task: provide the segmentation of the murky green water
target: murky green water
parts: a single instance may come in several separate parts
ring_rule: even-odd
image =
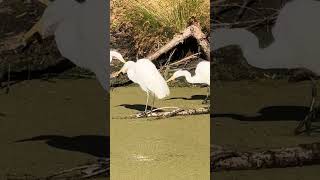
[[[3,89],[0,92],[0,179],[4,180],[13,175],[21,177],[27,174],[32,176],[39,177],[47,176],[62,170],[68,169],[94,161],[99,157],[108,156],[108,131],[106,118],[107,110],[105,93],[96,80],[57,80],[51,79],[52,83],[38,80],[26,81],[12,86],[10,94],[5,94]],[[36,139],[23,142],[15,142],[21,140],[34,138]],[[105,178],[95,178],[98,179],[107,179]]]
[[[311,98],[310,82],[291,83],[281,80],[275,80],[273,81],[256,81],[222,82],[214,86],[214,111],[216,118],[211,119],[211,143],[221,145],[235,149],[245,151],[267,149],[294,146],[300,144],[316,142],[320,142],[320,135],[319,131],[314,133],[310,136],[303,135],[295,136],[293,132],[299,121],[304,118],[304,111],[307,111]],[[320,165],[308,166],[288,168],[267,169],[244,171],[228,171],[212,173],[211,179],[218,180],[267,180],[271,179],[278,180],[312,180],[319,179],[319,175]],[[320,122],[314,122],[315,127],[319,127]]]
[[[210,119],[208,115],[187,116],[173,117],[165,119],[157,120],[151,118],[145,119],[129,119],[124,117],[135,114],[140,110],[143,110],[145,101],[146,95],[139,87],[128,87],[126,88],[116,88],[111,93],[111,170],[111,179],[118,180],[206,180],[210,179],[209,166]],[[175,106],[183,108],[195,108],[204,107],[201,103],[203,96],[200,95],[206,95],[206,88],[185,88],[171,88],[171,96],[163,100],[156,100],[155,107]]]

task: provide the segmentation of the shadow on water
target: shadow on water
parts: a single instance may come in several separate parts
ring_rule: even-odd
[[[193,95],[189,98],[183,97],[176,97],[165,99],[168,100],[180,99],[185,100],[204,100],[206,97],[206,95]]]
[[[305,118],[306,115],[309,111],[309,107],[301,106],[268,106],[270,107],[265,107],[258,111],[258,115],[251,116],[241,114],[231,113],[214,113],[210,115],[211,118],[228,117],[236,120],[245,121],[299,121]]]
[[[10,73],[10,80],[11,80],[10,84],[11,86],[19,83],[23,81],[28,79],[28,75],[30,72],[30,79],[41,79],[48,82],[55,83],[55,81],[50,80],[49,77],[56,77],[60,74],[76,66],[70,61],[66,59],[61,59],[55,64],[42,69],[33,69],[29,71],[28,69],[21,70],[16,72],[14,71]],[[7,82],[8,76],[8,71],[6,68],[4,71],[0,73],[0,81],[3,82]],[[2,86],[1,89],[6,88],[6,86]],[[50,73],[50,76],[47,74]]]
[[[39,136],[33,137],[32,138],[15,141],[17,143],[27,142],[34,141],[45,141],[48,146],[52,147],[65,150],[72,151],[80,152],[88,154],[101,158],[106,158],[110,157],[110,137],[108,136],[88,135],[84,135],[72,137],[61,136],[57,135],[43,135]]]
[[[118,106],[124,107],[128,109],[130,109],[140,111],[144,111],[145,109],[145,105],[141,104],[122,104]],[[148,106],[148,109],[151,109],[152,106]],[[156,109],[156,107],[153,107],[153,109]]]

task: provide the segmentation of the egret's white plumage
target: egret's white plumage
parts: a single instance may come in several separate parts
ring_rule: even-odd
[[[319,34],[320,30],[320,24],[313,22],[318,22],[318,18],[320,15],[320,2],[312,0],[296,0],[287,3],[280,11],[275,25],[272,30],[273,35],[275,40],[272,44],[265,48],[259,48],[259,41],[255,35],[247,30],[238,28],[230,29],[217,29],[212,32],[213,40],[211,45],[213,49],[217,49],[226,46],[234,44],[235,45],[239,45],[243,52],[244,56],[250,65],[264,69],[275,68],[306,68],[320,75],[320,60],[319,62],[320,55],[319,46],[320,38]]]
[[[135,62],[131,61],[127,61],[124,65],[119,72],[116,73],[112,76],[116,76],[120,73],[127,73],[128,78],[135,83],[139,84],[142,90],[146,92],[147,94],[147,101],[146,106],[147,108],[149,93],[151,93],[152,94],[159,99],[161,99],[167,96],[169,96],[170,92],[169,88],[165,80],[159,72],[154,64],[148,59],[140,59]]]
[[[310,70],[320,76],[320,52],[319,48],[320,36],[320,25],[318,17],[320,16],[320,2],[313,0],[293,0],[295,1],[288,2],[280,11],[275,25],[272,30],[272,33],[274,37],[274,42],[266,48],[259,48],[259,41],[254,34],[244,29],[218,29],[213,31],[212,34],[213,39],[211,47],[215,49],[230,45],[239,45],[242,50],[244,56],[250,65],[263,69],[276,68],[304,68]],[[312,101],[309,113],[297,128],[295,133],[299,132],[304,123],[308,132],[310,129],[310,117],[314,117],[313,112],[318,108],[314,108],[315,97],[313,93]],[[313,92],[315,91],[316,87],[313,82]]]
[[[157,69],[155,65],[148,59],[140,59],[135,62],[131,61],[126,62],[123,67],[123,71],[127,73],[129,79],[134,82],[140,85],[141,88],[145,91],[153,94],[159,99],[161,99],[169,95],[170,93],[169,87],[164,79]]]
[[[123,57],[119,52],[114,51],[110,51],[110,64],[112,62],[113,58],[115,58],[119,60],[124,63],[126,63],[126,62]]]
[[[194,76],[191,76],[191,73],[186,70],[179,70],[174,73],[171,78],[170,78],[166,81],[168,82],[180,77],[185,77],[187,81],[188,82],[194,84],[208,84],[206,85],[210,86],[210,62],[208,61],[202,61],[196,65],[195,74]],[[210,87],[208,87],[208,93],[204,101],[204,103],[207,102],[208,96],[209,98]]]
[[[56,43],[61,55],[73,62],[76,65],[94,72],[98,80],[105,90],[109,90],[109,78],[107,68],[108,68],[107,55],[107,18],[109,18],[106,10],[107,8],[107,1],[99,0],[90,0],[80,3],[74,0],[56,0],[52,2],[48,1],[44,1],[48,6],[45,10],[43,16],[29,34],[27,33],[30,37],[32,31],[39,31],[43,38],[54,34]]]
[[[186,70],[179,70],[174,73],[171,78],[170,78],[166,81],[168,82],[175,79],[179,77],[185,77],[187,81],[188,82],[194,84],[198,83],[210,85],[210,62],[208,61],[201,61],[196,67],[194,76],[191,76],[191,73]]]

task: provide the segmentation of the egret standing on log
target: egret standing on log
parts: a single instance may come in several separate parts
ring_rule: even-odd
[[[272,30],[273,35],[275,40],[272,44],[265,48],[259,48],[259,41],[255,35],[247,30],[238,28],[232,29],[224,29],[224,28],[213,30],[212,35],[213,39],[211,48],[216,49],[235,44],[241,48],[244,56],[250,65],[263,69],[278,68],[303,68],[309,70],[318,75],[320,75],[320,52],[319,48],[320,36],[320,23],[314,23],[319,21],[318,17],[320,16],[320,2],[312,0],[294,0],[296,1],[289,2],[282,8],[279,14],[275,25]],[[313,99],[310,107],[310,111],[306,118],[300,123],[295,132],[298,133],[304,124],[307,131],[310,131],[311,118],[313,118],[316,113],[314,107],[316,85],[313,82]]]
[[[124,65],[120,70],[120,71],[113,73],[111,77],[116,77],[121,73],[125,74],[126,73],[129,79],[135,83],[139,84],[142,90],[146,92],[147,93],[147,97],[145,109],[144,113],[147,113],[148,102],[149,100],[149,96],[150,92],[155,98],[155,95],[158,99],[162,99],[164,98],[170,94],[170,91],[168,86],[165,80],[159,72],[154,64],[148,59],[140,59],[135,62],[131,61],[127,61]],[[154,97],[153,99],[153,106],[154,104]]]
[[[106,13],[107,5],[107,1],[101,0],[89,0],[83,1],[77,0],[57,0],[53,1],[45,0],[38,0],[47,6],[41,18],[24,36],[23,43],[26,44],[33,35],[37,33],[43,38],[54,35],[57,46],[62,56],[68,59],[78,66],[94,72],[98,80],[105,90],[109,90],[109,81],[107,55],[107,25],[108,14]]]
[[[171,78],[170,78],[166,81],[168,82],[180,77],[185,77],[187,82],[194,84],[199,84],[197,83],[209,85],[208,86],[208,92],[206,97],[204,101],[203,100],[203,104],[208,102],[207,101],[209,96],[210,90],[210,62],[208,61],[201,61],[201,62],[197,64],[195,71],[195,75],[191,77],[191,73],[186,70],[179,70],[174,73]]]

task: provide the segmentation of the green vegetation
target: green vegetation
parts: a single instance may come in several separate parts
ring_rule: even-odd
[[[125,30],[133,40],[134,47],[138,54],[143,54],[164,44],[175,35],[173,34],[180,32],[187,27],[191,17],[195,17],[202,27],[204,31],[209,32],[210,24],[210,0],[131,0],[112,0],[111,3],[112,10],[111,19],[111,32],[123,31]]]

